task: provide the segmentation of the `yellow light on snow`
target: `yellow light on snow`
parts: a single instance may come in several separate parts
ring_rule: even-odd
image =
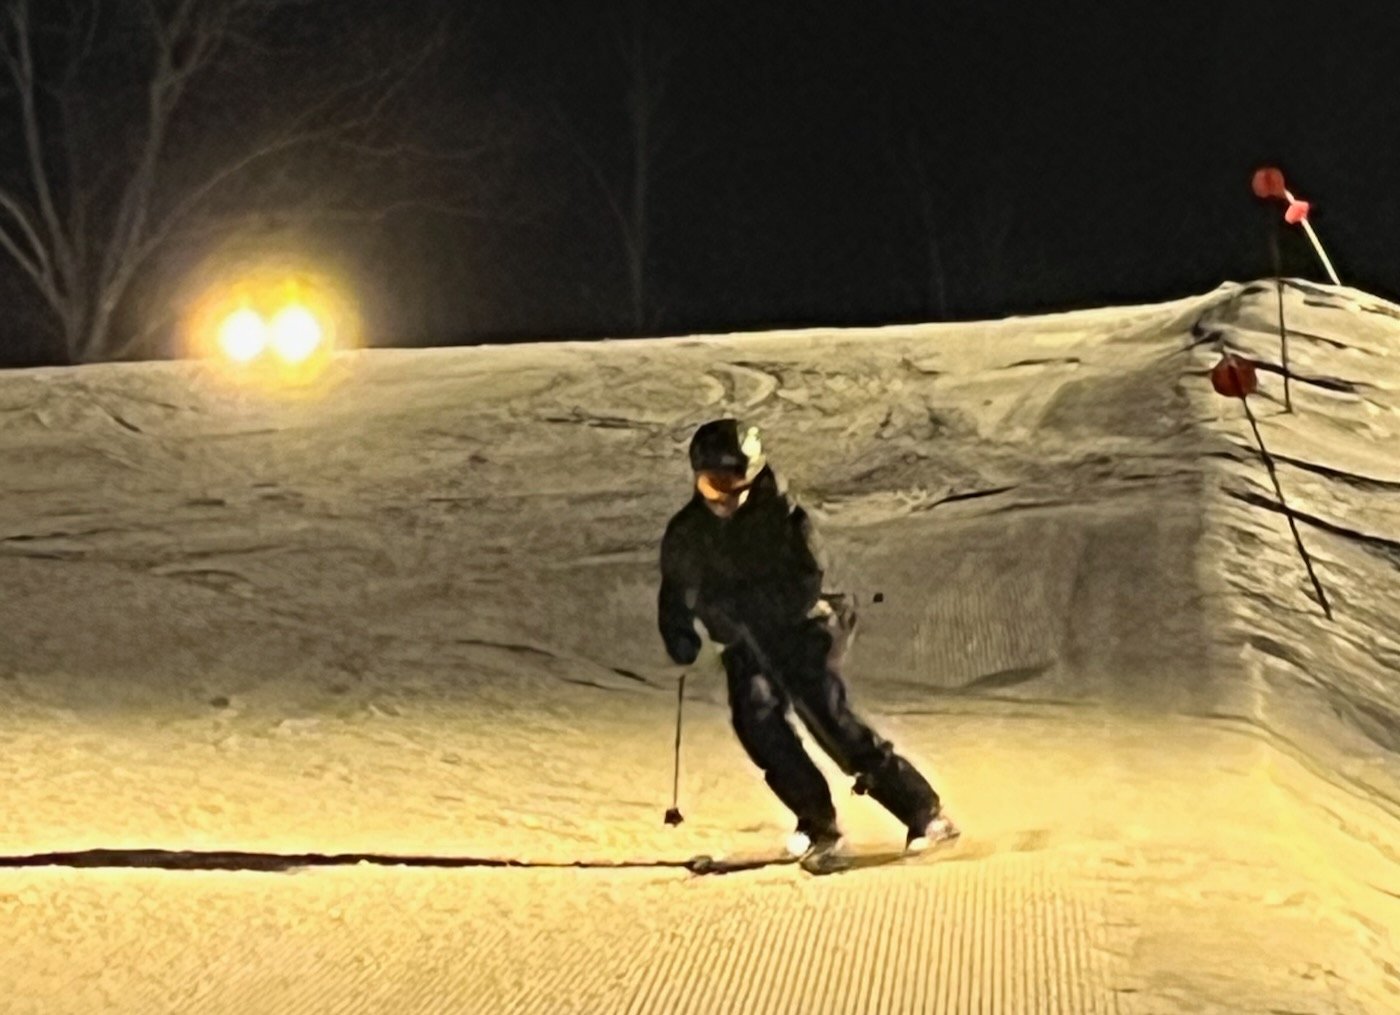
[[[314,354],[323,341],[325,329],[317,318],[306,306],[294,305],[280,310],[273,319],[270,330],[273,349],[281,359],[291,364],[303,363]]]
[[[249,363],[263,352],[267,343],[267,328],[261,316],[251,309],[243,308],[226,317],[218,329],[218,342],[221,349],[228,358],[239,363]]]

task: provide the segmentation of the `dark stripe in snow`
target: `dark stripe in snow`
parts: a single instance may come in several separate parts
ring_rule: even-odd
[[[337,867],[363,865],[393,867],[448,868],[586,869],[590,870],[673,869],[708,874],[715,861],[703,856],[682,860],[567,861],[531,861],[494,858],[362,853],[321,854],[317,853],[288,854],[244,851],[178,851],[155,849],[95,849],[82,851],[45,853],[20,856],[0,856],[0,868],[69,867],[79,869],[145,869],[209,871],[288,872],[310,867]],[[753,868],[786,862],[786,858],[776,856],[737,863],[735,867]]]
[[[1316,516],[1295,510],[1285,508],[1272,499],[1256,493],[1245,491],[1226,490],[1229,495],[1245,503],[1294,518],[1327,532],[1359,543],[1362,547],[1385,560],[1400,569],[1400,542],[1365,533],[1330,522]]]

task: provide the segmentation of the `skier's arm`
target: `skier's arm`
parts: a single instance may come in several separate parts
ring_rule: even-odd
[[[674,521],[667,529],[661,548],[661,583],[658,598],[658,628],[670,658],[679,665],[690,665],[698,656],[702,641],[694,628],[695,616],[691,605],[696,591],[687,555]]]
[[[808,513],[800,505],[794,507],[790,516],[792,527],[792,552],[799,589],[808,607],[815,603],[822,593],[825,570],[825,552]]]

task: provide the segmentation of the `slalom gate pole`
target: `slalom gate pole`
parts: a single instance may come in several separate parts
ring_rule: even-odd
[[[1263,440],[1261,431],[1248,397],[1257,391],[1257,371],[1253,360],[1237,356],[1221,342],[1221,358],[1210,373],[1210,380],[1217,393],[1223,396],[1238,398],[1241,402],[1278,499],[1279,509],[1287,520],[1295,543],[1324,613],[1329,621],[1334,619],[1330,603],[1318,578],[1311,558],[1303,542],[1293,512],[1288,506],[1278,476],[1275,462]]]
[[[1310,556],[1302,540],[1293,513],[1287,504],[1278,478],[1275,464],[1263,441],[1255,416],[1247,398],[1241,398],[1247,417],[1279,500],[1280,507],[1288,522],[1296,545],[1325,615],[1329,621],[1334,619],[1331,607],[1324,590],[1317,576]]]
[[[1278,228],[1272,220],[1269,224],[1269,237],[1275,280],[1281,353],[1281,363],[1284,385],[1284,398],[1285,412],[1292,413],[1293,409],[1291,397],[1291,374],[1284,306],[1284,291],[1278,233]]]

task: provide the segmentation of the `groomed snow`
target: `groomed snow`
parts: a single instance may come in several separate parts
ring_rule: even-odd
[[[0,379],[0,854],[130,848],[439,854],[556,862],[644,861],[774,847],[790,825],[732,739],[713,657],[692,672],[680,790],[685,825],[665,828],[676,676],[653,631],[657,538],[688,492],[684,446],[695,423],[735,412],[763,426],[768,454],[815,516],[837,565],[831,582],[859,596],[863,621],[849,669],[856,704],[932,775],[966,834],[944,861],[813,881],[789,868],[708,880],[673,871],[336,869],[287,876],[47,869],[0,871],[0,991],[21,1011],[736,1011],[960,1011],[1400,1011],[1400,420],[1400,309],[1356,290],[1288,283],[1294,413],[1284,414],[1271,281],[1164,304],[974,324],[736,335],[679,340],[344,354],[323,386],[294,394],[242,389],[205,362],[15,372]],[[1240,404],[1214,395],[1206,375],[1224,343],[1264,365],[1253,408],[1337,618],[1329,623],[1314,598]],[[851,839],[896,842],[900,831],[827,764]]]

